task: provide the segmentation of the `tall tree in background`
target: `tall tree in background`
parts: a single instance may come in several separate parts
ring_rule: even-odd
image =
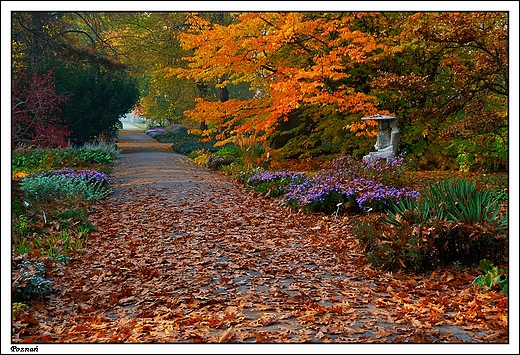
[[[195,99],[199,94],[196,86],[189,80],[184,79],[168,80],[164,79],[164,68],[177,67],[184,65],[183,57],[189,54],[180,47],[180,43],[177,37],[179,33],[187,27],[185,23],[186,14],[175,12],[145,12],[141,13],[110,13],[112,30],[106,36],[107,42],[122,56],[129,65],[130,72],[138,82],[141,94],[140,106],[142,114],[149,120],[164,124],[182,122],[184,118],[184,111],[193,108]]]
[[[93,139],[115,137],[117,131],[120,127],[120,118],[132,109],[139,98],[139,92],[136,81],[125,71],[107,69],[99,65],[82,65],[77,61],[75,68],[58,63],[50,63],[54,70],[56,81],[56,90],[61,93],[67,93],[69,99],[61,105],[61,112],[60,117],[67,119],[68,127],[71,131],[70,138],[75,144],[82,144]]]
[[[254,133],[266,140],[275,135],[278,128],[289,129],[297,136],[289,144],[301,154],[360,153],[371,148],[355,136],[371,131],[366,122],[360,122],[359,117],[379,112],[397,115],[403,132],[401,148],[412,154],[423,168],[451,167],[449,160],[455,159],[461,168],[503,169],[507,164],[508,34],[507,13],[432,13],[249,13],[231,14],[231,20],[225,26],[193,14],[188,18],[189,30],[180,35],[184,49],[193,51],[186,66],[169,68],[169,76],[193,79],[198,82],[213,83],[214,78],[225,78],[216,87],[225,87],[231,84],[246,83],[254,95],[247,99],[230,95],[227,101],[199,98],[194,109],[186,112],[188,118],[211,123],[205,134],[216,134],[223,142],[232,141],[237,135]],[[285,122],[297,113],[299,117],[295,125],[284,127]]]
[[[118,53],[104,38],[104,34],[108,29],[108,15],[103,13],[89,12],[12,12],[13,67],[27,69],[37,72],[42,68],[42,64],[57,57],[63,62],[73,65],[78,60],[96,63],[110,69],[122,69],[126,67],[125,63],[121,62]]]
[[[57,94],[70,98],[61,117],[68,117],[74,140],[83,141],[113,124],[127,107],[119,102],[133,103],[137,95],[131,88],[138,81],[144,115],[160,123],[194,122],[191,127],[200,127],[205,135],[217,137],[223,144],[243,135],[253,135],[274,147],[283,146],[284,155],[300,157],[341,154],[363,155],[372,149],[373,141],[359,135],[376,133],[361,117],[376,113],[396,114],[401,135],[400,149],[410,153],[422,168],[458,167],[462,169],[506,169],[508,164],[508,13],[490,12],[368,13],[289,13],[95,13],[25,12],[13,14],[13,67],[42,74],[55,67]],[[106,119],[95,113],[99,109],[111,116]],[[72,109],[91,107],[76,115]],[[81,130],[91,132],[83,137],[76,135]],[[101,95],[86,105],[95,92]],[[101,102],[113,108],[102,107]]]

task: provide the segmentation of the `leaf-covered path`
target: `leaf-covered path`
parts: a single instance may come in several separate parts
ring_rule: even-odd
[[[101,343],[137,343],[250,342],[279,343],[325,342],[355,343],[372,342],[381,343],[508,342],[508,300],[496,292],[483,293],[469,284],[476,275],[447,270],[432,274],[430,278],[384,273],[369,266],[343,220],[317,215],[298,214],[272,199],[267,199],[249,192],[226,177],[192,164],[185,157],[169,152],[169,144],[160,144],[143,134],[122,132],[118,146],[124,150],[113,172],[114,194],[94,208],[91,219],[98,229],[91,234],[86,252],[54,275],[55,286],[59,291],[37,311],[39,326],[32,340],[39,342]]]

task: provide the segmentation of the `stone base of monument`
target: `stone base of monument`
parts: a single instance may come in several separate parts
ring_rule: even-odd
[[[377,161],[381,159],[386,159],[384,160],[390,161],[395,158],[393,151],[379,151],[377,152],[371,152],[363,157],[363,160],[368,162],[372,162]]]

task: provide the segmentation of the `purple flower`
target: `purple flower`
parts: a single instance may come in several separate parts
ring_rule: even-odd
[[[286,171],[267,171],[261,172],[256,173],[250,178],[248,183],[251,185],[256,185],[260,184],[264,182],[270,182],[287,179],[293,181],[305,178],[305,174],[300,172]]]
[[[337,210],[338,203],[349,201],[361,210],[384,210],[392,203],[404,198],[418,198],[419,193],[411,188],[398,188],[389,183],[402,173],[402,167],[404,160],[404,156],[400,155],[389,161],[384,160],[372,162],[367,162],[347,156],[332,160],[332,168],[322,170],[313,175],[290,171],[269,171],[257,173],[250,178],[248,184],[255,186],[266,182],[285,181],[289,182],[284,189],[283,198],[296,208],[333,212]]]
[[[53,170],[39,174],[45,176],[61,176],[72,179],[76,179],[85,180],[88,182],[99,182],[105,185],[110,185],[110,180],[106,174],[93,170],[84,169],[76,170],[68,168],[64,168],[57,170]]]

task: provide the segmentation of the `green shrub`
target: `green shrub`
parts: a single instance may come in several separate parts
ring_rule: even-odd
[[[199,157],[200,156],[206,156],[206,158],[209,157],[210,153],[208,151],[202,150],[195,150],[186,155],[191,159],[195,159]]]
[[[393,204],[385,217],[378,222],[386,224],[385,228],[373,226],[372,239],[367,239],[366,234],[371,225],[355,228],[354,233],[364,243],[369,260],[378,266],[390,269],[404,269],[420,272],[457,262],[467,266],[473,266],[483,259],[488,259],[497,262],[503,259],[507,253],[508,243],[508,222],[507,213],[500,215],[501,202],[487,190],[481,188],[474,182],[466,180],[457,181],[450,179],[427,186],[418,199],[405,199]]]
[[[14,173],[22,171],[28,173],[32,173],[38,171],[44,171],[65,166],[74,164],[76,153],[70,150],[56,149],[17,149],[13,151],[12,160],[12,172]]]
[[[24,213],[26,209],[24,204],[23,201],[24,196],[20,189],[21,181],[22,180],[13,180],[15,179],[11,180],[11,210],[14,216],[18,216]]]
[[[462,222],[470,225],[486,223],[492,224],[500,230],[508,228],[508,214],[499,215],[502,205],[502,200],[488,190],[482,189],[474,181],[449,179],[429,185],[417,200],[411,199],[397,201],[387,215],[386,222],[397,226],[402,223],[423,224],[435,218],[454,223]]]
[[[229,165],[233,163],[235,161],[235,157],[229,156],[211,155],[208,159],[206,163],[207,167],[213,170],[218,170],[223,166]]]
[[[115,144],[111,144],[99,142],[100,143],[90,143],[80,147],[70,147],[66,149],[17,149],[13,151],[12,158],[12,172],[15,173],[19,172],[32,173],[51,170],[66,167],[87,167],[93,164],[99,164],[111,166],[120,153]]]
[[[183,155],[187,155],[192,152],[198,150],[206,150],[212,153],[218,150],[214,145],[216,141],[212,140],[204,142],[201,141],[201,137],[196,135],[172,134],[157,136],[157,140],[161,142],[168,142],[172,143],[172,147],[173,151]]]
[[[242,151],[239,147],[232,145],[228,145],[230,146],[225,146],[217,151],[215,153],[216,156],[229,158],[228,157],[234,158],[238,158],[242,156]]]
[[[111,153],[105,151],[100,149],[95,149],[93,150],[81,150],[79,151],[79,155],[80,159],[85,161],[87,162],[108,165],[112,165],[113,163],[113,158],[111,154]]]
[[[40,149],[36,150],[24,149],[17,149],[12,151],[12,169],[13,173],[19,171],[24,171],[31,172],[36,170],[41,169],[46,159],[50,152],[45,150]]]
[[[249,142],[249,140],[239,139],[238,142],[240,146],[235,145],[230,143],[222,147],[210,156],[206,162],[206,166],[214,170],[222,170],[223,166],[228,166],[234,163],[236,165],[241,165],[249,170],[258,164],[260,156],[263,151],[263,147],[258,143],[253,142],[253,145],[247,145],[243,142]]]
[[[474,136],[470,139],[455,139],[451,145],[446,148],[456,155],[455,161],[461,171],[481,171],[485,172],[498,171],[502,171],[506,170],[509,163],[508,130],[507,125],[496,132]]]
[[[107,187],[103,181],[91,181],[83,179],[68,178],[62,175],[53,175],[47,176],[38,174],[36,175],[26,176],[21,183],[20,190],[25,194],[27,202],[31,205],[40,205],[59,201],[67,203],[79,201],[90,202],[106,198],[111,191],[111,189]]]
[[[106,142],[102,140],[97,140],[99,141],[89,142],[84,144],[78,149],[82,151],[99,151],[111,156],[111,160],[110,164],[121,155],[121,150],[117,148],[117,144],[113,143]],[[98,154],[100,153],[95,153]]]
[[[27,260],[23,260],[19,263],[13,262],[13,269],[12,296],[14,301],[24,301],[41,300],[51,292],[53,288],[53,282],[46,277],[47,270],[44,264],[34,259]]]
[[[502,202],[493,195],[490,191],[479,188],[475,182],[468,180],[459,180],[449,179],[437,183],[430,186],[423,194],[428,199],[438,207],[434,209],[442,214],[445,219],[453,223],[462,222],[470,224],[481,223],[485,222],[495,224],[499,227],[507,228],[508,219],[506,215],[498,217],[502,204]]]

